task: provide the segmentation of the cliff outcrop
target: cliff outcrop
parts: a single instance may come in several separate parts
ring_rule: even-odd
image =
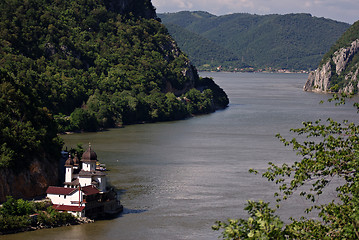
[[[358,84],[359,62],[359,21],[357,21],[340,37],[336,43],[323,58],[321,63],[317,69],[310,73],[307,81],[304,86],[304,91],[325,92],[331,92],[358,93],[359,83]]]
[[[345,48],[342,48],[335,52],[331,58],[326,61],[323,65],[314,71],[310,73],[307,81],[304,87],[304,91],[325,92],[335,92],[356,93],[359,87],[358,82],[359,63],[357,63],[352,66],[350,66],[353,58],[358,55],[359,49],[359,39],[354,40],[350,46]],[[346,70],[349,66],[351,69]]]
[[[34,160],[27,168],[20,170],[20,171],[8,168],[4,168],[0,169],[0,202],[6,201],[6,196],[12,196],[15,198],[19,198],[32,199],[38,196],[44,195],[48,186],[51,185],[57,185],[59,180],[58,176],[58,165],[53,163],[46,159],[40,160]]]

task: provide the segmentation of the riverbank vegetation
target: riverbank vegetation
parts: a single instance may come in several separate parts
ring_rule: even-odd
[[[199,77],[195,68],[177,46],[165,27],[156,18],[156,14],[150,0],[126,1],[122,4],[112,0],[102,1],[93,0],[85,1],[55,1],[37,0],[19,1],[0,1],[0,149],[0,168],[22,168],[35,158],[45,158],[58,159],[62,143],[56,133],[68,131],[96,131],[101,129],[136,123],[183,119],[192,115],[212,112],[217,108],[225,108],[228,104],[228,96],[211,79],[204,80]],[[203,81],[208,85],[200,85]]]
[[[0,235],[3,234],[13,233],[32,230],[43,228],[48,228],[68,225],[71,224],[79,224],[79,220],[69,213],[65,213],[59,212],[53,209],[50,205],[44,202],[40,202],[28,201],[21,199],[15,199],[11,197],[8,197],[6,202],[0,207]]]

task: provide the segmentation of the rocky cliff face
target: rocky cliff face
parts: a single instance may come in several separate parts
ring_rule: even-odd
[[[46,190],[49,185],[58,185],[58,165],[45,159],[41,160],[35,160],[30,164],[28,168],[18,172],[16,170],[8,169],[0,169],[0,203],[6,201],[6,196],[12,196],[15,198],[22,198],[31,199],[45,194]]]
[[[358,80],[359,66],[359,62],[353,65],[352,61],[355,56],[359,54],[359,39],[354,40],[349,47],[339,49],[334,53],[332,57],[327,60],[323,65],[314,71],[310,73],[307,81],[304,87],[304,91],[325,92],[333,92],[335,91],[349,93],[357,93],[359,86]]]
[[[166,80],[165,79],[166,86],[164,90],[164,92],[171,92],[178,96],[183,94],[192,88],[194,88],[195,82],[196,77],[197,73],[194,67],[189,60],[187,60],[184,65],[181,73],[187,80],[182,88],[180,89],[175,88],[170,81]],[[170,62],[172,58],[176,58],[180,57],[181,53],[181,51],[174,40],[173,39],[169,39],[166,43],[161,46],[161,47],[164,52],[168,52],[172,53],[165,56],[166,61]]]

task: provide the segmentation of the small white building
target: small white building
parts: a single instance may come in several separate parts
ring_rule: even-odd
[[[52,202],[54,209],[61,211],[66,211],[78,217],[96,217],[100,215],[116,213],[122,211],[122,206],[117,198],[116,192],[112,189],[108,189],[106,174],[105,172],[96,170],[97,156],[90,146],[81,157],[82,167],[77,156],[73,158],[69,156],[65,163],[65,178],[64,187],[60,187],[50,186],[46,192],[48,197]]]
[[[53,204],[53,208],[60,211],[66,211],[78,217],[85,217],[85,211],[86,203],[92,202],[88,200],[93,200],[97,199],[97,196],[100,192],[95,187],[90,185],[85,187],[73,188],[58,187],[50,186],[47,190],[47,197],[51,200]]]

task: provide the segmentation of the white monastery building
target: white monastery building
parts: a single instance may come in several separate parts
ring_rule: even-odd
[[[96,169],[97,155],[92,149],[90,145],[88,149],[83,154],[81,160],[82,166],[76,154],[73,159],[70,154],[65,163],[65,178],[64,187],[50,186],[46,192],[48,197],[52,202],[53,208],[59,211],[66,211],[78,217],[88,217],[93,218],[100,217],[121,212],[123,208],[118,199],[115,191],[107,185],[106,173]]]

